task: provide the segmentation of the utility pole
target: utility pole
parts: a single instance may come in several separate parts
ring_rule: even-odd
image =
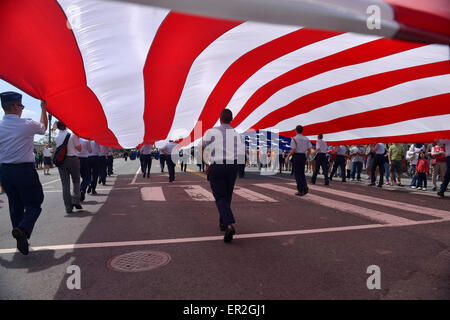
[[[48,122],[49,136],[49,140],[48,142],[50,148],[51,146],[51,124],[52,116],[53,115],[49,114],[48,115],[49,124]]]

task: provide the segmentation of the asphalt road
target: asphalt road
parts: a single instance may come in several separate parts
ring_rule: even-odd
[[[219,230],[217,208],[211,198],[209,183],[194,165],[187,174],[177,171],[175,182],[169,184],[167,172],[161,174],[158,162],[154,161],[150,178],[143,178],[139,171],[139,161],[116,159],[114,163],[114,175],[107,178],[106,186],[100,185],[95,196],[87,195],[82,210],[69,215],[65,213],[57,169],[52,169],[49,177],[39,173],[45,196],[42,213],[35,227],[30,243],[32,248],[28,257],[16,252],[12,236],[6,194],[1,194],[0,223],[0,299],[186,299],[251,300],[368,299],[450,299],[450,198],[438,199],[433,192],[415,192],[408,188],[387,187],[379,188],[369,187],[365,183],[332,181],[330,187],[324,187],[320,176],[315,186],[310,186],[310,193],[303,197],[296,196],[291,174],[261,175],[252,167],[244,179],[238,179],[232,205],[236,220],[236,236],[231,244],[223,243],[223,233]],[[108,263],[117,256],[140,251],[153,251],[145,254],[138,253],[124,264],[128,267],[134,263],[139,267],[138,259],[165,264],[147,271],[123,272],[113,270]],[[70,266],[78,266],[80,276],[75,282],[71,271]],[[380,277],[375,280],[373,271],[368,271],[369,266],[378,266]],[[80,289],[70,289],[68,284],[79,281]],[[380,288],[369,289],[367,283],[379,283]]]

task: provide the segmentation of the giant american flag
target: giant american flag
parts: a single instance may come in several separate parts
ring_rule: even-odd
[[[441,43],[427,43],[403,41],[370,34],[303,27],[299,25],[270,23],[182,13],[166,8],[129,2],[92,0],[0,0],[0,77],[31,95],[48,102],[48,111],[67,124],[70,129],[81,136],[112,147],[127,148],[160,140],[185,138],[181,145],[186,145],[200,138],[206,130],[218,124],[219,114],[225,108],[231,109],[234,116],[232,126],[243,132],[266,129],[288,137],[293,135],[296,124],[304,125],[304,135],[314,138],[321,132],[330,144],[344,144],[382,142],[419,142],[450,136],[450,68],[448,38],[450,34],[448,11],[435,16],[427,14],[424,19],[435,23],[426,33],[440,34]],[[396,11],[397,17],[407,20],[410,11]],[[401,0],[375,1],[386,6]],[[424,22],[419,19],[413,28],[419,29]]]

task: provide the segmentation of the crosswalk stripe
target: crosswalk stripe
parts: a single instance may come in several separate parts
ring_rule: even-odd
[[[240,187],[237,187],[234,189],[234,193],[241,197],[246,199],[250,201],[261,202],[279,202],[279,201],[272,198],[264,195],[260,193],[244,188]]]
[[[405,224],[414,222],[414,221],[393,215],[387,214],[383,212],[362,207],[322,197],[308,193],[308,194],[299,198],[299,200],[303,200],[315,203],[319,205],[327,207],[344,212],[364,217],[379,223],[396,225],[394,224]],[[295,196],[296,190],[278,185],[267,183],[262,184],[255,184],[255,186],[262,187],[268,189]]]
[[[423,206],[419,206],[407,203],[373,197],[350,192],[327,188],[314,185],[309,185],[310,189],[318,191],[332,194],[352,199],[363,201],[369,203],[390,207],[395,209],[404,210],[420,214],[425,214],[431,216],[445,219],[450,218],[450,211],[435,209]],[[289,185],[297,185],[294,183],[289,183]]]
[[[141,195],[143,200],[146,201],[166,201],[162,188],[163,187],[145,187],[141,188]]]
[[[185,188],[184,189],[194,201],[213,201],[215,200],[211,192],[210,192],[204,188],[199,185],[184,185],[186,186],[180,186]]]

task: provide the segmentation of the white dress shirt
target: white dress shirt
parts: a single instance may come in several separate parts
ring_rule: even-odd
[[[328,148],[327,143],[325,141],[321,140],[317,140],[316,145],[316,150],[318,150],[317,153],[326,153]]]
[[[144,144],[140,149],[140,153],[146,155],[147,155],[151,154],[152,148],[150,144]]]
[[[98,156],[99,154],[99,146],[96,142],[92,140],[91,142],[90,140],[91,146],[91,152],[88,153],[88,156]]]
[[[385,147],[383,143],[377,143],[374,148],[374,153],[375,151],[376,155],[383,155],[385,152]]]
[[[78,157],[83,158],[87,158],[89,153],[88,148],[89,141],[85,139],[80,139],[80,143],[82,147],[82,150],[78,152],[77,150],[77,153]]]
[[[67,156],[77,156],[77,151],[76,146],[80,146],[80,142],[78,137],[74,134],[71,134],[67,144]],[[68,133],[67,130],[60,130],[56,138],[55,137],[56,147],[57,148],[61,145],[62,145]]]
[[[238,159],[240,164],[245,158],[245,144],[237,131],[228,124],[221,124],[221,125],[210,129],[206,132],[202,140],[202,144],[203,148],[207,148],[205,153],[209,154],[211,163],[215,162],[218,163],[229,162],[231,163]]]
[[[0,122],[0,163],[29,163],[35,161],[35,156],[33,152],[34,148],[34,135],[38,134],[42,135],[45,134],[44,125],[31,119],[23,118],[19,118],[19,116],[14,114],[5,114]]]
[[[306,153],[307,150],[312,147],[312,145],[309,139],[306,137],[300,134],[297,134],[296,136],[291,139],[291,145],[290,143],[291,148],[296,150],[295,153]]]

